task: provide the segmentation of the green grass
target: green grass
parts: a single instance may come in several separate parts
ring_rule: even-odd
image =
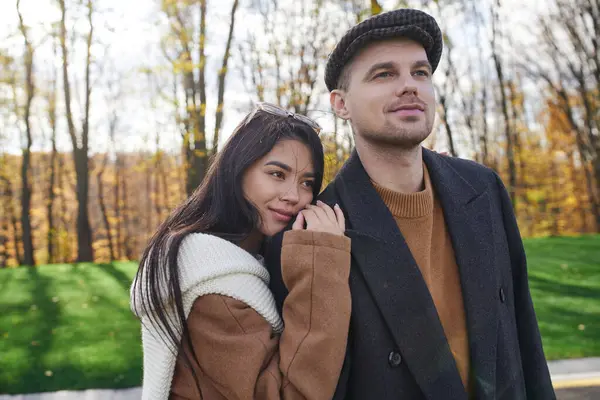
[[[530,288],[542,336],[546,356],[549,360],[569,358],[600,356],[600,235],[591,236],[531,239],[524,240],[528,259]]]
[[[50,265],[33,268],[24,267],[0,271],[0,393],[26,393],[72,389],[132,387],[140,384],[142,371],[139,323],[129,310],[129,285],[137,267],[136,263],[115,263],[111,264],[82,264]],[[554,359],[600,356],[600,235],[595,236],[529,239],[525,241],[529,267],[530,284],[547,358]]]
[[[141,381],[141,351],[139,323],[129,309],[129,286],[137,267],[135,263],[115,263],[111,264],[48,265],[35,268],[24,267],[0,271],[0,393],[26,393],[72,389],[129,387],[139,385]]]

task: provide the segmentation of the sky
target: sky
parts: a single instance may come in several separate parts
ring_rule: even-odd
[[[96,134],[91,139],[91,147],[95,152],[108,150],[107,116],[113,108],[119,109],[121,118],[117,130],[119,150],[133,151],[145,148],[153,149],[155,133],[159,130],[160,148],[176,150],[179,145],[177,133],[164,128],[174,125],[168,122],[173,118],[168,109],[160,108],[152,112],[149,107],[151,100],[146,79],[140,71],[141,67],[164,64],[159,48],[161,33],[165,27],[158,11],[158,1],[146,0],[96,0],[95,4],[100,8],[95,21],[95,35],[97,43],[93,47],[94,58],[99,61],[95,73],[105,79],[111,76],[117,78],[117,85],[126,95],[117,102],[111,101],[106,92],[96,90],[92,98],[94,110],[93,130]],[[60,16],[54,0],[20,0],[25,23],[30,26],[34,43],[39,44],[37,72],[49,76],[52,66],[52,46],[45,45],[45,39],[53,21],[58,21]],[[527,48],[528,32],[520,27],[531,21],[532,15],[543,10],[543,1],[531,0],[525,3],[515,0],[504,0],[504,17],[513,38]],[[249,102],[238,72],[232,71],[228,77],[227,104],[222,140],[226,139],[245,112]],[[0,0],[0,48],[19,49],[23,42],[17,32],[16,0]],[[475,51],[472,45],[473,27],[465,26],[463,22],[442,16],[439,23],[450,31],[456,41],[457,51]],[[227,31],[226,16],[230,7],[230,0],[222,0],[223,7],[210,7],[209,37],[225,37]],[[18,129],[8,131],[4,138],[0,138],[0,145],[12,152],[18,152],[21,145],[21,136]],[[251,16],[238,14],[237,39],[243,38],[252,23]],[[63,121],[59,127],[59,149],[68,150],[71,146]],[[332,119],[325,113],[313,115],[326,129],[332,125]],[[215,54],[212,63],[220,62],[221,46],[208,47],[209,54]],[[48,140],[35,140],[33,150],[47,150],[49,146]],[[86,27],[85,16],[81,15],[74,28],[85,33]],[[327,97],[324,92],[320,97],[320,109],[328,110]],[[76,48],[73,59],[82,60],[84,48]],[[44,130],[42,121],[33,121],[34,127]],[[395,1],[382,1],[385,9],[389,9]],[[82,68],[73,67],[74,76],[81,76]],[[213,113],[209,107],[208,115],[210,127]],[[81,87],[75,87],[75,91],[81,99]]]

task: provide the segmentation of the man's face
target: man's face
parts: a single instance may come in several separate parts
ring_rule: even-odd
[[[410,149],[419,145],[431,132],[435,115],[435,95],[431,74],[431,68],[424,49],[420,43],[406,39],[394,39],[369,45],[354,57],[346,72],[348,77],[346,90],[332,91],[331,98],[332,105],[339,117],[350,120],[357,138],[375,144]]]

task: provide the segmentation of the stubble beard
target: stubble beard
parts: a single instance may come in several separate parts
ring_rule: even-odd
[[[406,122],[401,126],[395,125],[388,122],[383,129],[377,132],[366,130],[360,134],[364,139],[374,145],[381,147],[396,148],[404,150],[411,150],[418,147],[431,134],[432,128],[432,124],[428,120],[409,123],[411,122]]]

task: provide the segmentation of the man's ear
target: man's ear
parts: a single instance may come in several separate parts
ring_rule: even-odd
[[[345,98],[346,94],[343,90],[336,89],[330,92],[330,103],[332,108],[338,117],[342,118],[342,119],[346,120],[350,118],[350,114],[346,106]]]

